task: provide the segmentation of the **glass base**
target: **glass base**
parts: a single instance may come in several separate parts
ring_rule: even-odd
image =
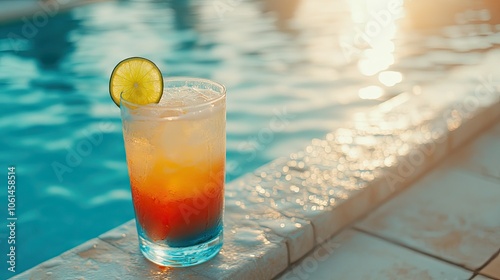
[[[139,246],[142,253],[147,259],[154,263],[162,266],[179,267],[184,267],[196,265],[207,261],[214,257],[221,250],[223,243],[223,234],[222,229],[217,236],[210,240],[194,246],[184,247],[169,247],[165,245],[160,245],[147,240],[141,236],[139,236]]]

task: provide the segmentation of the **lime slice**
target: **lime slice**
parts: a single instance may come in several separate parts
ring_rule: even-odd
[[[118,63],[111,73],[109,89],[111,97],[114,102],[117,106],[120,106],[120,94],[127,101],[137,104],[142,105],[159,102],[163,92],[163,79],[162,74],[158,67],[150,60],[140,57],[130,57]]]

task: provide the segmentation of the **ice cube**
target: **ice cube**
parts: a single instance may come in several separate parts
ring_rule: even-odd
[[[186,87],[169,88],[165,89],[159,104],[163,106],[174,107],[199,105],[216,98],[221,95],[213,90],[207,89],[202,89],[191,87],[184,86]]]

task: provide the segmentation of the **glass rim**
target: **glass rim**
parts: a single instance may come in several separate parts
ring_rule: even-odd
[[[208,79],[184,76],[175,76],[173,77],[163,78],[164,84],[163,90],[165,91],[166,87],[164,86],[169,82],[176,81],[183,82],[181,81],[190,82],[196,82],[208,84],[213,85],[221,89],[220,95],[215,98],[206,101],[198,104],[190,105],[176,105],[172,106],[162,105],[158,105],[158,103],[152,103],[157,105],[155,106],[149,106],[152,104],[138,104],[127,100],[123,98],[122,94],[120,94],[120,109],[122,104],[126,105],[127,108],[139,108],[149,110],[172,110],[189,109],[193,109],[202,108],[216,103],[226,98],[226,88],[223,84]]]

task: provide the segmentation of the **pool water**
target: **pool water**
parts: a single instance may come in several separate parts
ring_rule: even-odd
[[[228,182],[274,159],[304,147],[311,138],[318,137],[353,120],[357,114],[404,91],[414,91],[417,85],[440,78],[452,67],[479,62],[482,53],[498,45],[498,31],[493,28],[489,34],[464,34],[459,27],[432,35],[420,32],[400,32],[396,26],[406,14],[394,15],[367,44],[359,44],[347,50],[357,33],[362,31],[370,21],[370,9],[383,9],[387,1],[331,1],[321,0],[189,1],[185,0],[155,1],[129,1],[124,0],[92,4],[49,15],[46,22],[27,27],[32,18],[0,23],[0,117],[2,174],[7,174],[7,166],[15,165],[17,173],[16,206],[17,224],[17,272],[25,270],[133,218],[133,212],[124,152],[119,109],[112,102],[108,93],[108,80],[113,67],[125,57],[144,56],[155,62],[166,76],[192,76],[211,79],[225,84],[227,88],[227,178]],[[484,44],[451,44],[456,37],[480,38]],[[6,219],[7,203],[1,203],[0,217]],[[1,240],[5,240],[8,232],[2,227]],[[6,188],[0,200],[6,202]],[[7,250],[2,243],[1,255]]]

